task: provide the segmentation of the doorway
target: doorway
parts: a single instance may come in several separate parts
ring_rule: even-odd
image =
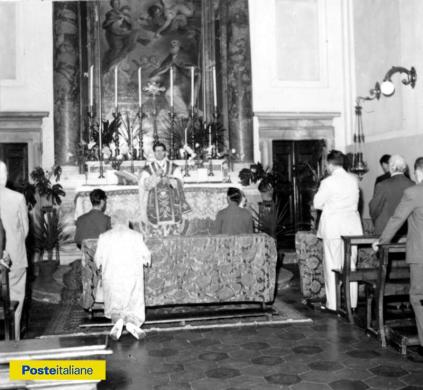
[[[12,189],[16,189],[21,187],[24,183],[28,181],[28,143],[0,143],[0,160],[5,162],[7,166],[8,170],[8,181],[7,186]]]
[[[310,230],[312,223],[311,207],[322,169],[326,144],[325,140],[303,140],[297,141],[286,140],[282,141],[273,141],[273,168],[278,178],[278,184],[275,190],[280,209],[284,211],[283,228],[278,238],[278,246],[282,248],[291,249],[295,248],[295,233],[300,230]]]

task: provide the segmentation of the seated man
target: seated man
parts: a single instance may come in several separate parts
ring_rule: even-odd
[[[143,265],[150,265],[151,255],[149,250],[144,243],[142,234],[129,229],[129,221],[123,209],[115,212],[112,229],[100,235],[95,256],[95,263],[101,271],[104,297],[104,308],[105,316],[111,319],[114,324],[110,334],[113,339],[119,340],[124,324],[128,332],[138,339],[144,336],[144,332],[140,328],[145,320],[144,285]]]
[[[230,187],[227,192],[227,200],[229,205],[224,209],[219,211],[216,218],[213,229],[213,234],[222,234],[233,235],[238,234],[253,233],[253,219],[251,213],[246,209],[239,206],[243,198],[242,192],[238,188]]]
[[[80,249],[83,239],[95,239],[99,237],[99,235],[110,229],[111,229],[111,221],[110,216],[105,215],[104,212],[106,208],[107,197],[104,191],[100,189],[94,189],[90,194],[90,199],[92,206],[92,208],[89,212],[82,215],[77,219],[76,224],[75,242]]]

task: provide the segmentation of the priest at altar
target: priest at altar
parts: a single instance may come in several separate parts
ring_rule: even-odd
[[[182,174],[180,168],[175,164],[167,159],[166,154],[166,146],[162,143],[158,142],[153,145],[154,157],[153,161],[148,161],[141,174],[139,182],[140,216],[141,229],[146,235],[163,236],[180,234],[184,227],[184,216],[191,211],[191,207],[186,201],[183,187]]]

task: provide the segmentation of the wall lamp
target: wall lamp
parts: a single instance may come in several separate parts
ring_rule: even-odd
[[[391,80],[392,76],[397,73],[403,73],[407,76],[401,81],[405,85],[409,85],[414,89],[417,79],[417,74],[415,68],[413,67],[409,70],[406,68],[399,66],[393,66],[386,74],[381,85],[381,91],[384,95],[389,97],[393,95],[395,91],[395,87]]]
[[[374,88],[370,89],[369,91],[369,95],[364,97],[360,96],[359,95],[356,99],[356,104],[359,105],[361,101],[370,101],[375,99],[379,100],[381,95],[381,87],[379,83],[380,82],[376,82]]]

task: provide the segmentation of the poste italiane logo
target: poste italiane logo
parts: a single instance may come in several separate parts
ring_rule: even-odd
[[[10,380],[106,380],[106,360],[11,360],[9,366],[9,376]]]

